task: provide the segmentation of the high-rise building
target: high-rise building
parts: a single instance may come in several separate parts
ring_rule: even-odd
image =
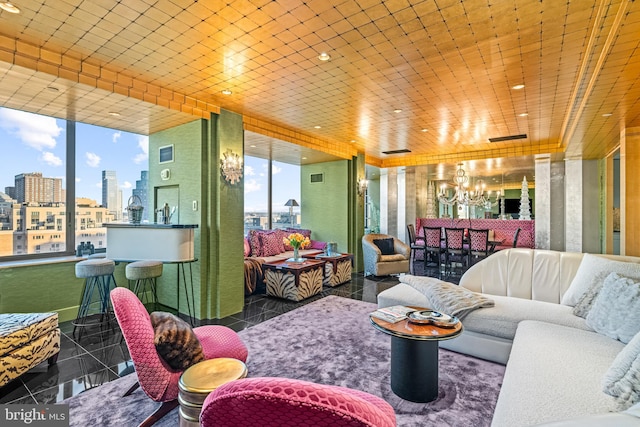
[[[141,220],[144,221],[148,221],[149,217],[149,212],[150,208],[148,202],[148,171],[141,171],[141,179],[136,181],[135,187],[132,191],[132,195],[140,198],[141,204],[144,208]]]
[[[62,180],[59,178],[51,178],[43,177],[41,172],[36,172],[32,173],[24,173],[15,176],[15,199],[20,203],[60,203],[64,202],[64,196],[62,186]]]
[[[109,213],[113,214],[116,220],[118,221],[122,219],[122,193],[118,186],[116,171],[103,170],[102,173],[102,206],[108,209]]]
[[[15,199],[16,199],[15,190],[15,186],[7,186],[9,187],[5,187],[5,194],[9,196],[10,198]]]

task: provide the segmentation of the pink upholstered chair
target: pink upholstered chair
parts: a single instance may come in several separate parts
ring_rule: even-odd
[[[200,418],[201,427],[231,427],[264,426],[294,427],[298,426],[367,427],[396,427],[395,414],[392,407],[382,399],[365,392],[337,386],[327,385],[292,379],[263,377],[261,378],[249,378],[233,381],[222,386],[210,393],[204,402]]]
[[[158,354],[154,344],[154,332],[149,315],[144,306],[133,292],[123,287],[119,287],[111,291],[110,295],[115,314],[127,344],[138,378],[138,383],[126,392],[124,396],[131,394],[139,386],[152,400],[163,403],[158,409],[140,424],[140,426],[150,426],[160,419],[178,405],[178,381],[183,371],[173,371]],[[248,353],[247,349],[236,333],[228,327],[211,325],[193,328],[195,333],[201,343],[206,359],[225,357],[246,361]]]

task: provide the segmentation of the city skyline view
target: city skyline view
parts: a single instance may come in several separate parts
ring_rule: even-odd
[[[67,189],[65,172],[66,122],[56,118],[0,107],[0,191],[4,192],[5,187],[14,186],[15,176],[24,173],[40,172],[45,177],[62,179],[63,189]],[[76,198],[87,198],[95,200],[98,204],[102,204],[102,170],[116,171],[118,186],[122,191],[124,208],[143,170],[148,170],[149,151],[148,136],[80,123],[76,123]],[[246,156],[245,161],[244,188],[245,196],[245,212],[267,212],[268,160]],[[272,212],[289,212],[283,203],[292,198],[300,202],[300,166],[274,162],[272,168],[273,181]],[[299,208],[295,208],[293,212],[299,212]]]

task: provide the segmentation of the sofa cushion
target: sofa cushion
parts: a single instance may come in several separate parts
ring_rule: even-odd
[[[373,242],[380,250],[382,255],[393,255],[394,253],[394,239],[392,238],[385,238],[383,239],[374,239]]]
[[[588,291],[594,284],[604,282],[604,280],[611,272],[615,272],[629,278],[640,279],[640,264],[631,262],[626,262],[616,261],[591,254],[584,254],[579,267],[569,287],[561,299],[561,304],[575,306],[584,293]]]
[[[640,283],[631,279],[619,276],[615,273],[611,273],[607,277],[593,305],[586,318],[587,324],[596,331],[627,344],[640,330]]]
[[[466,317],[463,323],[466,330],[512,340],[516,334],[519,323],[526,320],[538,320],[584,330],[590,330],[584,319],[573,315],[571,307],[558,304],[510,297],[487,295],[495,302],[494,307],[481,308],[470,312]]]
[[[615,358],[612,364],[606,373],[603,380],[603,391],[608,394],[614,397],[621,407],[621,409],[626,409],[631,406],[640,402],[640,333],[637,333],[634,337]]]
[[[509,427],[528,426],[563,419],[607,412],[617,410],[617,405],[613,398],[601,391],[601,379],[623,346],[620,342],[596,333],[538,321],[522,321],[518,327],[492,422],[492,427]]]

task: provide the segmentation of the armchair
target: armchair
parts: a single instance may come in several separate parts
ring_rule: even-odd
[[[178,382],[182,372],[171,369],[157,352],[154,343],[154,331],[149,314],[143,304],[133,292],[123,287],[118,287],[111,291],[110,296],[116,317],[120,326],[132,359],[139,381],[125,393],[124,397],[129,395],[139,387],[154,401],[163,403],[157,410],[141,423],[139,427],[151,426],[178,405]],[[225,357],[246,361],[248,353],[247,349],[238,336],[233,330],[224,326],[211,325],[198,327],[192,329],[203,347],[205,359]]]
[[[365,275],[372,274],[376,276],[382,276],[394,274],[407,273],[409,272],[411,252],[411,247],[399,239],[390,235],[382,234],[367,234],[362,237],[362,247],[363,251]],[[393,239],[393,254],[383,254],[379,247],[373,241],[383,239]]]
[[[319,384],[295,379],[262,377],[237,380],[220,386],[205,399],[200,418],[201,426],[206,427],[236,427],[258,425],[316,426],[351,427],[395,427],[396,423],[394,410],[387,402],[380,398],[365,392],[338,386]]]

